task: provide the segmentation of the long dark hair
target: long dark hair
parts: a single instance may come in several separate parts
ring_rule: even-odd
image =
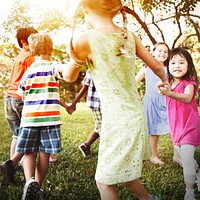
[[[180,55],[180,56],[185,58],[188,64],[188,69],[186,74],[180,79],[189,81],[192,80],[196,81],[197,85],[198,83],[197,73],[194,65],[193,60],[190,53],[186,50],[182,48],[175,48],[173,49],[169,52],[168,58],[165,64],[166,64],[168,72],[168,78],[170,85],[174,80],[174,79],[172,75],[170,74],[169,69],[169,64],[170,60],[172,60],[175,55]]]

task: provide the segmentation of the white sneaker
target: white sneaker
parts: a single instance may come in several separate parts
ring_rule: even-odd
[[[26,183],[24,187],[22,198],[22,200],[35,200],[38,192],[40,190],[37,180],[36,182],[34,178],[30,178],[30,179],[26,181]]]

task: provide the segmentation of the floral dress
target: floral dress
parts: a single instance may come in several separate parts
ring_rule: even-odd
[[[96,181],[108,185],[135,180],[141,176],[143,160],[149,158],[149,145],[146,121],[144,110],[137,90],[137,85],[135,79],[135,44],[133,36],[131,32],[128,32],[128,38],[126,42],[126,48],[130,57],[129,59],[122,56],[115,56],[119,52],[119,48],[123,40],[123,37],[121,33],[103,33],[96,30],[91,30],[86,33],[86,36],[90,46],[93,58],[93,63],[88,65],[90,69],[96,88],[100,98],[102,109],[102,123],[97,166],[95,177]]]

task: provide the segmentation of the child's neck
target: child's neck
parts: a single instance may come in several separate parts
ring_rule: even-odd
[[[159,61],[162,65],[163,66],[164,66],[164,62],[160,61]]]
[[[39,61],[43,60],[50,61],[51,57],[50,55],[41,55],[39,56],[34,56],[35,60],[35,61]]]
[[[176,86],[180,81],[181,79],[174,78],[173,82],[172,83],[172,88],[176,87]]]

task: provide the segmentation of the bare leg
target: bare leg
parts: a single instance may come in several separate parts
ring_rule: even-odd
[[[37,154],[35,153],[26,153],[24,159],[23,164],[25,177],[26,179],[26,181],[33,177],[35,177],[35,172],[36,162],[36,158]]]
[[[21,153],[15,152],[13,156],[12,155],[11,159],[13,162],[13,166],[15,169],[18,165],[18,163],[23,156],[24,154],[25,153]]]
[[[99,137],[99,134],[97,132],[93,131],[91,135],[89,137],[86,142],[88,145],[92,145]]]
[[[10,159],[12,159],[13,155],[14,155],[17,142],[17,138],[12,138],[10,149]]]
[[[115,185],[108,185],[102,184],[97,182],[97,184],[96,182],[99,192],[100,192],[101,200],[120,200],[120,198],[118,194],[118,190],[117,192]]]
[[[35,179],[38,183],[40,187],[41,187],[41,186],[46,175],[48,170],[49,162],[49,155],[51,155],[43,152],[40,152],[39,155],[39,160],[36,167],[35,178]]]
[[[150,161],[155,164],[164,165],[164,163],[158,156],[158,154],[157,149],[159,136],[157,135],[150,135],[150,142],[151,156]]]
[[[141,200],[150,200],[152,199],[151,195],[144,187],[139,181],[138,179],[128,182],[122,184],[126,187],[132,192]]]
[[[144,187],[139,181],[138,179],[135,180],[121,184],[124,185],[126,187],[133,193],[141,200],[151,200],[152,198],[152,196]],[[97,182],[97,186],[100,193],[101,199],[102,200],[120,200],[120,198],[117,190],[116,189],[115,185],[108,185],[102,184]],[[156,200],[158,200],[158,197],[155,197]]]

